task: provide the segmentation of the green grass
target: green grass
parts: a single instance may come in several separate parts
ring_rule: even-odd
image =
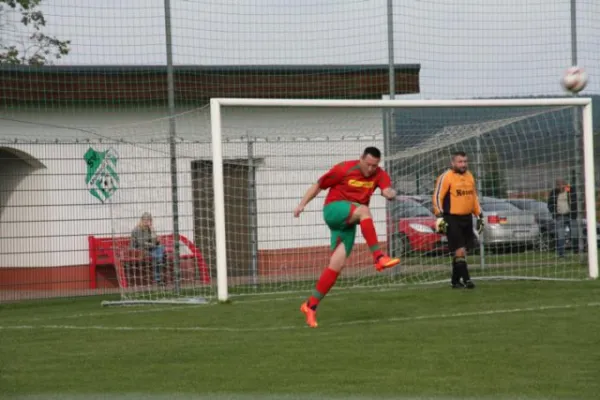
[[[480,282],[475,291],[453,291],[444,286],[399,288],[386,290],[334,290],[321,304],[318,329],[306,329],[298,309],[302,295],[263,295],[225,305],[100,308],[102,297],[13,304],[0,306],[0,397],[26,396],[87,399],[102,393],[143,397],[154,396],[190,398],[195,395],[205,398],[364,398],[531,398],[593,399],[600,393],[598,374],[600,363],[600,281],[574,282]]]
[[[527,251],[523,252],[499,254],[487,252],[483,261],[480,254],[468,255],[467,260],[471,271],[478,277],[498,277],[519,279],[525,277],[533,279],[559,279],[582,280],[589,276],[589,270],[587,262],[587,254],[582,255],[569,253],[563,258],[559,258],[552,252]],[[425,256],[421,254],[417,254],[412,257],[403,257],[399,269],[400,273],[380,274],[375,273],[371,265],[366,266],[360,275],[344,273],[338,280],[338,287],[374,286],[379,287],[394,286],[417,283],[430,283],[448,280],[451,261],[450,256]],[[285,291],[312,290],[314,283],[314,278],[307,279],[274,281],[254,285],[246,284],[229,287],[229,292],[238,295],[263,293],[270,293],[276,290],[281,292]]]
[[[502,264],[508,266],[513,266],[519,264],[543,265],[550,264],[554,265],[577,264],[587,263],[587,252],[581,255],[568,252],[564,258],[558,259],[555,252],[524,251],[520,252],[501,252],[497,253],[492,251],[486,250],[484,255],[477,253],[468,255],[468,260],[470,264],[479,264],[483,259],[485,263],[496,264]],[[435,263],[446,263],[451,257],[447,255],[433,256],[424,256],[419,253],[414,253],[405,258],[412,265],[425,265]]]

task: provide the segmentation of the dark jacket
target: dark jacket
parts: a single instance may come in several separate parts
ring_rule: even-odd
[[[557,217],[556,211],[557,209],[557,198],[560,191],[557,187],[549,193],[547,206],[554,219],[558,218]],[[577,199],[576,192],[572,186],[567,194],[568,199],[570,208],[570,219],[577,219]]]
[[[156,234],[153,230],[147,228],[136,226],[131,235],[131,247],[135,249],[139,249],[144,250],[148,252],[152,251],[159,243]]]

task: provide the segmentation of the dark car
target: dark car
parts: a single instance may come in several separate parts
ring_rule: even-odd
[[[539,242],[537,247],[542,251],[547,251],[554,248],[555,238],[555,222],[548,208],[546,203],[533,199],[508,199],[507,201],[521,210],[528,211],[533,214],[536,221],[540,228],[540,235]]]
[[[556,234],[555,227],[555,223],[549,210],[546,203],[533,199],[509,199],[508,201],[518,208],[532,212],[536,218],[540,227],[541,234],[540,247],[541,250],[553,250],[555,246],[555,238]],[[585,218],[576,220],[571,220],[568,225],[568,230],[566,237],[565,248],[570,249],[577,249],[579,240],[579,224],[582,224],[583,235],[585,246],[587,246],[587,227]],[[600,224],[597,224],[596,232],[600,235]],[[598,238],[598,245],[600,248],[600,236]]]

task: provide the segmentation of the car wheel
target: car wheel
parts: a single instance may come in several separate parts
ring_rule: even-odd
[[[408,239],[405,234],[400,233],[396,233],[392,238],[392,245],[390,253],[393,257],[397,257],[402,258],[407,256],[410,252],[410,244]]]

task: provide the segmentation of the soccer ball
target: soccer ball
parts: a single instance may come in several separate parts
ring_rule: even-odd
[[[562,85],[564,89],[572,93],[577,93],[584,89],[587,84],[587,74],[581,67],[574,66],[567,69],[564,74],[562,78]]]

